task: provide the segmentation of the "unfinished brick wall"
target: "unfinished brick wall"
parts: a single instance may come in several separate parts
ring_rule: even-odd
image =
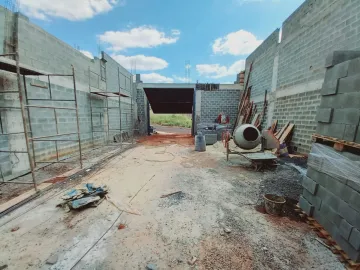
[[[320,91],[325,73],[325,58],[332,52],[336,50],[360,50],[360,1],[336,0],[323,1],[313,0],[307,0],[282,24],[282,39],[280,44],[274,44],[277,31],[271,34],[265,42],[247,58],[246,65],[247,69],[252,61],[254,61],[253,70],[250,80],[249,85],[253,87],[252,99],[260,102],[259,94],[270,88],[274,88],[273,103],[276,114],[269,113],[269,123],[273,119],[284,120],[293,120],[288,117],[286,108],[278,108],[284,101],[284,96],[289,95],[289,99],[298,98],[300,93]],[[315,127],[315,114],[306,115],[310,123],[302,124],[294,119],[295,126],[292,144],[301,151],[309,152],[311,143],[311,135]],[[319,99],[315,98],[314,100],[304,101],[304,104],[299,106],[296,101],[303,102],[299,100],[293,100],[294,116],[302,114],[305,107],[318,107]],[[269,64],[276,68],[271,70]],[[276,66],[274,60],[278,56]]]
[[[93,94],[89,91],[117,91],[122,87],[122,92],[130,96],[129,98],[121,98],[121,129],[131,135],[135,110],[131,110],[131,95],[134,103],[136,92],[132,90],[132,75],[107,54],[102,54],[104,60],[96,58],[90,59],[74,48],[58,39],[32,23],[24,16],[20,15],[18,20],[19,30],[19,46],[20,62],[36,70],[41,70],[49,73],[72,74],[71,66],[75,66],[75,72],[77,91],[81,144],[84,149],[113,139],[113,135],[120,134],[120,116],[118,108],[106,110],[106,103],[111,107],[119,107],[119,98],[106,98]],[[67,101],[74,99],[72,77],[51,77],[51,85],[49,86],[47,76],[29,76],[25,79],[29,99],[38,99],[29,101],[30,105],[66,107],[74,107],[74,101]],[[53,109],[31,108],[26,124],[28,132],[31,128],[33,137],[57,134]],[[27,154],[17,154],[1,153],[0,158],[0,167],[2,175],[12,175],[27,172],[29,168]],[[1,117],[3,129],[1,133],[14,132],[23,132],[22,117],[18,110],[2,111]],[[75,111],[57,109],[58,129],[58,134],[77,132],[76,115]],[[56,146],[54,142],[46,141],[36,141],[34,145],[35,151],[34,155],[37,161],[56,160]],[[24,134],[6,136],[2,135],[0,139],[0,146],[1,150],[26,151]],[[0,92],[18,90],[15,75],[10,73],[0,72]],[[78,151],[77,141],[64,141],[56,143],[61,157]],[[0,106],[19,106],[18,94],[0,94]],[[50,86],[52,91],[52,99],[62,99],[62,101],[53,101],[39,100],[50,98],[49,90]],[[78,135],[70,135],[56,139],[65,139],[76,140]],[[104,76],[101,76],[101,64],[105,67]],[[5,39],[6,34],[0,30],[0,38]],[[5,52],[6,46],[1,46],[1,53]],[[0,14],[4,14],[4,9],[0,7]],[[108,135],[107,130],[108,123],[111,130]],[[90,109],[90,100],[92,104],[93,110]],[[92,130],[92,124],[97,127]],[[0,25],[5,24],[2,20]]]
[[[294,95],[282,97],[277,99],[275,103],[275,107],[274,111],[273,118],[278,120],[278,130],[282,127],[288,122],[294,123],[296,128],[296,136],[292,137],[291,147],[293,147],[294,151],[305,153],[310,151],[312,141],[311,136],[316,130],[316,123],[315,119],[318,107],[320,103],[320,90],[314,90],[316,91],[306,92]]]
[[[201,116],[198,123],[214,123],[219,114],[223,112],[230,117],[230,123],[234,123],[237,116],[239,101],[240,93],[240,89],[219,89],[221,90],[209,91],[201,91]]]

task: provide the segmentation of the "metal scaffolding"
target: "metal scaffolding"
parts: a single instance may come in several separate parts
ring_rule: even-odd
[[[107,98],[106,99],[105,106],[93,106],[92,99],[90,96],[90,100],[91,122],[93,147],[95,147],[94,133],[105,133],[106,141],[107,146],[110,141],[110,132],[119,132],[120,147],[122,146],[123,140],[123,131],[134,131],[133,120],[133,93],[132,76],[127,76],[120,72],[120,68],[118,67],[118,91],[108,91],[107,88],[105,92],[99,89],[100,85],[100,75],[93,71],[91,71],[89,66],[89,87],[90,95],[95,95]],[[119,128],[111,128],[110,123],[109,110],[113,109],[119,110]],[[130,118],[131,120],[128,126],[131,128],[123,129],[122,126],[123,126],[122,119],[124,113],[127,121],[129,112],[130,110]],[[130,109],[122,108],[121,97],[130,98]],[[103,113],[96,111],[98,109],[103,109],[107,116],[107,123],[102,125],[101,122],[101,116]],[[91,74],[97,75],[98,87],[91,86]],[[118,98],[118,106],[109,106],[109,98]],[[99,114],[100,118],[100,125],[94,125],[93,119],[94,114]],[[131,92],[130,96],[123,91],[126,90],[126,79],[129,79]],[[125,77],[125,86],[123,89],[121,86],[120,74]],[[97,130],[100,126],[105,130]],[[133,142],[133,133],[131,137]],[[92,88],[96,88],[95,92]]]
[[[23,127],[23,132],[9,133],[4,133],[3,127],[0,116],[1,133],[0,136],[9,136],[17,134],[25,134],[26,150],[15,151],[9,150],[0,150],[0,152],[11,153],[20,153],[27,154],[32,178],[32,183],[11,181],[3,181],[0,183],[23,184],[33,184],[36,191],[37,189],[35,171],[38,164],[44,164],[67,163],[64,159],[60,159],[59,156],[58,141],[73,141],[78,143],[80,157],[79,160],[81,169],[83,167],[82,158],[81,139],[80,134],[79,117],[76,90],[76,83],[74,66],[72,69],[72,74],[45,74],[37,71],[20,65],[18,52],[11,53],[0,55],[0,70],[16,73],[16,76],[18,91],[6,91],[0,92],[0,94],[17,93],[19,98],[20,107],[0,106],[0,113],[5,110],[21,110],[22,123]],[[53,110],[55,118],[56,130],[56,134],[34,137],[31,125],[30,115],[31,109],[37,109],[35,108]],[[74,99],[70,100],[61,100],[52,98],[51,85],[50,76],[61,76],[72,77],[73,83],[73,87]],[[47,76],[49,85],[49,99],[32,99],[28,98],[28,93],[26,85],[26,76]],[[57,110],[74,110],[76,113],[77,132],[59,134],[57,114]],[[56,155],[56,161],[36,161],[34,142],[38,141],[47,141],[55,143]],[[56,102],[59,101],[65,101],[74,102],[74,107],[41,106],[28,104],[31,100]],[[77,135],[77,139],[71,139],[57,138],[63,136],[69,136],[72,135]],[[15,57],[15,64],[11,59],[3,58],[6,56],[11,56]],[[21,76],[23,76],[24,92],[22,88]],[[27,122],[29,127],[27,131]]]

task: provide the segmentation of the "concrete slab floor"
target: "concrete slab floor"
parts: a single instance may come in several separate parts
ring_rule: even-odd
[[[2,238],[0,242],[0,265],[7,264],[9,269],[145,269],[147,264],[152,263],[159,269],[343,269],[335,255],[315,240],[316,236],[305,223],[293,221],[285,217],[274,217],[257,212],[254,207],[258,196],[260,180],[266,173],[251,171],[234,165],[234,158],[231,165],[225,161],[222,145],[219,143],[207,148],[207,152],[200,153],[193,151],[193,146],[170,144],[152,146],[141,144],[110,160],[106,165],[83,178],[83,183],[89,182],[109,185],[111,197],[125,204],[130,202],[131,207],[142,214],[134,215],[119,211],[106,200],[96,208],[89,208],[81,211],[67,213],[55,207],[61,196],[61,190],[56,190],[18,209],[0,220],[0,231]],[[53,265],[46,264],[47,258],[57,255],[57,262]],[[159,196],[175,191],[183,192],[164,198]],[[194,256],[198,258],[193,267],[187,263]],[[118,230],[119,223],[126,224],[126,228]],[[225,233],[223,227],[229,228],[231,232]],[[16,227],[20,227],[15,232],[10,231]]]

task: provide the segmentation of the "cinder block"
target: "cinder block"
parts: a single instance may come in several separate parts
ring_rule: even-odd
[[[311,217],[313,214],[314,210],[314,206],[310,203],[302,196],[300,196],[299,204],[301,208],[307,215]]]
[[[329,123],[332,122],[332,118],[333,110],[332,108],[318,108],[316,117],[316,121],[325,123]]]
[[[339,230],[340,235],[346,240],[349,240],[351,232],[352,232],[353,228],[354,227],[350,224],[344,219],[342,219],[340,223]]]
[[[353,208],[360,213],[360,193],[358,191],[354,190],[353,189],[349,195],[349,201],[348,201],[352,208]],[[348,180],[348,184],[353,181]],[[360,185],[357,186],[360,187]]]
[[[318,187],[318,184],[314,181],[308,177],[307,176],[303,176],[302,181],[302,186],[312,194],[315,195]]]
[[[353,92],[351,93],[346,93],[329,96],[324,96],[321,98],[320,107],[323,108],[332,108],[336,109],[347,108],[359,108],[360,106],[360,92]]]
[[[360,57],[360,51],[334,51],[334,52],[330,54],[326,57],[325,66],[326,68],[331,67],[338,64],[346,61],[351,60],[355,58]]]
[[[356,134],[358,127],[357,125],[346,125],[345,128],[343,139],[347,141],[351,142],[355,141]]]
[[[212,145],[216,143],[217,141],[217,133],[213,134],[205,134],[205,137],[206,145]]]
[[[318,122],[316,132],[321,135],[333,137],[340,139],[343,139],[345,130],[345,124],[331,123],[324,123]]]
[[[359,75],[360,73],[360,58],[356,58],[356,59],[351,60],[348,68],[348,76],[357,75]]]
[[[358,125],[360,117],[360,108],[348,108],[344,109],[337,109],[333,110],[331,123],[340,123],[354,125]]]
[[[360,231],[354,228],[351,233],[349,240],[350,244],[358,251],[360,250]]]
[[[324,187],[326,186],[326,175],[323,173],[322,173],[315,168],[311,167],[308,167],[307,172],[307,176],[312,179],[316,182]],[[310,153],[309,157],[309,159],[311,155],[312,156]],[[318,169],[320,169],[319,167]]]
[[[327,85],[329,82],[336,81],[341,78],[347,77],[350,64],[351,61],[345,61],[334,66],[327,68],[324,81]]]
[[[341,216],[331,207],[327,205],[323,204],[322,203],[320,210],[321,214],[328,220],[332,223],[336,225],[336,227],[339,227],[342,220],[343,220]]]
[[[340,214],[341,214],[339,211],[339,207],[341,200],[341,199],[336,196],[325,188],[319,185],[318,190],[316,195],[322,199],[322,205],[326,205],[329,207],[330,207]]]
[[[352,260],[355,262],[359,262],[360,260],[360,252],[355,249],[352,245],[341,236],[339,232],[338,232],[333,235],[332,235],[336,242],[345,252],[350,258]]]
[[[343,78],[342,77],[339,81],[337,91],[338,94],[342,93],[359,92],[360,92],[360,76],[359,74],[357,75],[350,76]]]
[[[324,96],[331,95],[335,95],[337,93],[338,85],[338,79],[333,79],[335,80],[328,81],[324,81],[321,91],[321,95]]]
[[[303,197],[315,207],[315,210],[319,210],[321,206],[322,202],[321,198],[310,193],[308,190],[304,189],[303,192]]]
[[[338,213],[349,223],[355,227],[355,228],[360,229],[360,213],[355,210],[347,203],[343,201],[340,201],[338,209]]]
[[[336,231],[338,230],[336,225],[328,220],[325,216],[323,212],[316,210],[315,209],[313,216],[313,218],[323,226],[330,235],[333,235],[338,232]]]

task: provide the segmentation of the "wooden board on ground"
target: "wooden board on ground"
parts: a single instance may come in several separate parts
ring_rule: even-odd
[[[12,199],[1,205],[0,206],[0,213],[1,213],[14,206],[18,204],[36,194],[36,190],[32,189]],[[37,186],[37,187],[39,191],[40,191],[48,187],[49,186],[53,184],[51,183],[43,183]]]
[[[286,142],[288,138],[291,134],[293,130],[295,125],[293,124],[289,124],[285,131],[284,132],[281,136],[279,140],[281,142],[279,143],[283,143]]]

